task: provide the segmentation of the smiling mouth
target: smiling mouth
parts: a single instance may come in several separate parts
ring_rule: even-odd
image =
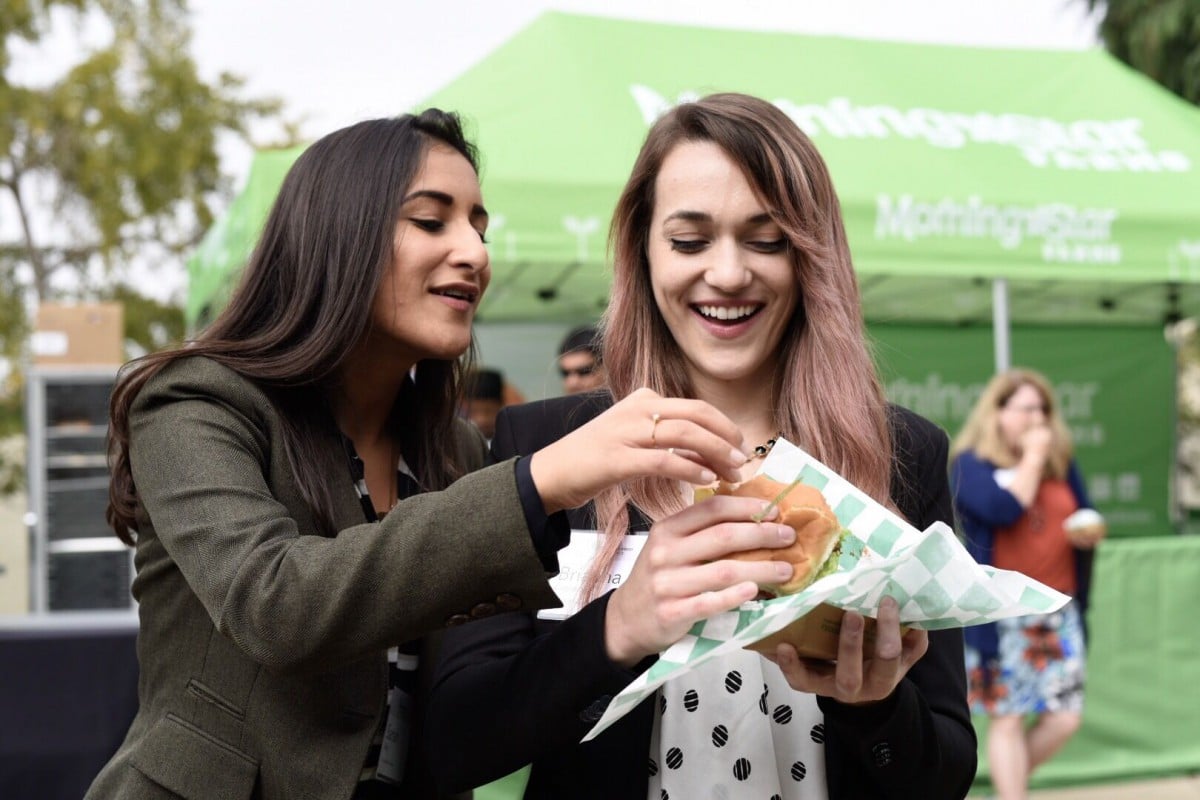
[[[729,325],[740,323],[745,321],[757,314],[765,306],[748,304],[737,306],[727,306],[695,305],[691,307],[707,321]]]
[[[474,303],[478,296],[478,292],[464,289],[452,288],[433,290],[434,294],[471,303]]]

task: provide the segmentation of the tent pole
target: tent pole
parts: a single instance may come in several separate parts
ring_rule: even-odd
[[[996,373],[1007,371],[1011,367],[1010,334],[1007,282],[1005,278],[996,278],[993,282],[993,324],[995,369]]]

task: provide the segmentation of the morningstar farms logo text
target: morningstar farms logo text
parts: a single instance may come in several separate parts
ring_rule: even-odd
[[[1119,212],[1110,208],[1079,208],[1065,203],[1049,203],[1030,206],[989,204],[977,195],[962,201],[949,197],[934,201],[919,200],[908,194],[896,196],[880,193],[876,198],[875,238],[879,239],[898,238],[911,242],[933,237],[992,240],[1005,250],[1015,249],[1027,240],[1040,240],[1043,259],[1048,262],[1119,263],[1121,259],[1121,246],[1111,241],[1111,227]]]
[[[1192,169],[1191,159],[1176,150],[1154,150],[1142,135],[1143,120],[1137,118],[1061,120],[1024,114],[984,111],[955,111],[921,107],[905,108],[882,104],[860,105],[843,96],[816,103],[799,103],[783,97],[772,102],[794,120],[809,136],[848,139],[881,140],[895,137],[922,142],[941,149],[962,149],[969,145],[990,145],[1014,148],[1026,162],[1036,167],[1083,171],[1186,172]],[[650,87],[635,84],[629,88],[647,126],[674,104]],[[675,103],[698,99],[698,93],[689,91],[678,94]]]

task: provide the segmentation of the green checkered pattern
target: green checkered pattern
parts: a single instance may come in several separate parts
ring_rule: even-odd
[[[685,637],[661,654],[657,662],[617,696],[584,740],[591,739],[633,708],[666,681],[724,653],[732,652],[776,632],[824,602],[873,617],[883,596],[896,598],[903,624],[929,630],[974,625],[1009,617],[1056,610],[1068,602],[1069,597],[1021,574],[977,565],[949,527],[939,521],[922,532],[871,499],[822,463],[786,440],[779,440],[759,471],[781,482],[791,482],[798,474],[804,482],[820,489],[842,525],[851,532],[843,546],[839,571],[818,581],[799,594],[746,604],[742,608],[698,622]]]

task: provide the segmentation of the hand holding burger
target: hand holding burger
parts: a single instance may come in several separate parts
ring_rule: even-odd
[[[906,673],[928,648],[928,635],[925,631],[901,627],[898,606],[893,598],[883,598],[876,620],[824,605],[776,633],[750,646],[778,665],[792,688],[854,704],[877,702],[889,696]],[[799,592],[837,569],[841,543],[846,533],[818,489],[802,484],[785,485],[761,475],[740,485],[721,484],[715,493],[774,500],[778,507],[778,520],[796,529],[796,540],[790,547],[770,551],[793,562],[793,578],[779,583],[760,582],[760,595],[772,597]],[[770,557],[767,551],[753,550],[731,555],[733,559],[753,561]]]
[[[775,504],[780,511],[776,521],[791,526],[796,532],[796,539],[789,547],[778,549],[757,549],[731,554],[732,559],[751,561],[784,559],[793,563],[793,575],[785,582],[760,584],[761,593],[769,597],[794,594],[803,590],[816,580],[837,570],[840,553],[840,547],[846,532],[818,489],[802,483],[784,484],[761,475],[739,484],[719,484],[715,494],[757,498]]]
[[[764,517],[768,504],[760,499],[745,497],[723,497],[692,505],[655,523],[627,579],[611,594],[605,614],[605,650],[612,662],[630,667],[648,655],[659,653],[680,639],[695,622],[735,608],[754,597],[760,585],[787,584],[794,571],[787,559],[767,556],[753,561],[733,559],[732,553],[760,548],[769,554],[792,544],[796,535],[792,526],[778,523],[774,508]]]

